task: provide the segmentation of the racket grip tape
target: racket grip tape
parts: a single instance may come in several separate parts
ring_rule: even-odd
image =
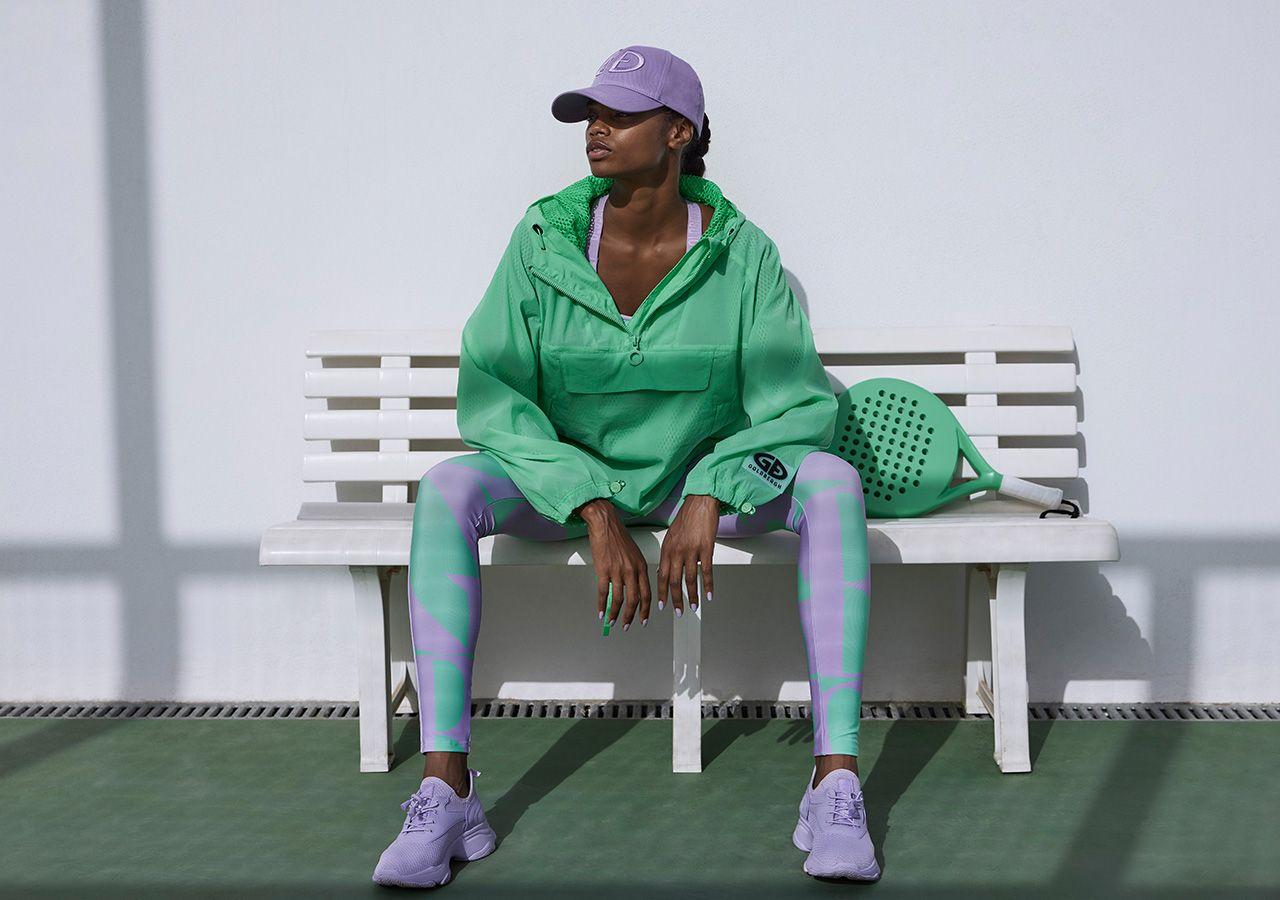
[[[1063,494],[1061,489],[1051,488],[1006,474],[1001,476],[1001,482],[998,488],[999,492],[1021,499],[1046,508],[1056,507],[1060,504]]]

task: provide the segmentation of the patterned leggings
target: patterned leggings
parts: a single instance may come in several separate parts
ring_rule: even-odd
[[[413,523],[408,581],[412,635],[420,695],[421,751],[469,751],[472,670],[481,616],[481,592],[478,539],[499,533],[542,542],[586,536],[585,524],[559,525],[537,513],[495,459],[480,451],[453,457],[432,467],[420,480]],[[798,534],[798,605],[807,655],[813,715],[814,755],[857,754],[864,651],[869,611],[869,564],[862,484],[856,468],[839,456],[815,449],[804,458],[787,490],[749,516],[725,515],[719,519],[717,538],[737,538],[784,528]],[[622,514],[625,525],[671,525],[681,502],[683,475],[666,499],[647,515]]]

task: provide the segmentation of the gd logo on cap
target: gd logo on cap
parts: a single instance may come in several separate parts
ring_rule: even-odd
[[[616,72],[627,72],[636,70],[644,66],[644,57],[636,51],[623,49],[617,52],[607,60],[595,74],[598,75],[605,71]]]

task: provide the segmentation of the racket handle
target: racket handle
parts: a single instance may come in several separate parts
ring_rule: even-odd
[[[1029,481],[1005,474],[1001,479],[998,492],[1022,499],[1046,508],[1054,508],[1060,504],[1063,494],[1061,489],[1051,488]]]

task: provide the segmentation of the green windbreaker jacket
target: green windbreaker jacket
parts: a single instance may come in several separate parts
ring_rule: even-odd
[[[716,496],[722,513],[748,514],[786,489],[804,456],[829,445],[836,425],[837,399],[816,350],[808,320],[785,279],[775,242],[742,215],[712,180],[690,175],[680,176],[679,193],[716,210],[704,234],[647,296],[628,323],[585,254],[591,201],[611,188],[612,179],[590,175],[532,203],[514,230],[490,284],[463,328],[460,353],[457,420],[463,442],[495,457],[538,513],[560,524],[582,521],[576,508],[595,497],[609,497],[624,513],[647,514],[669,494],[690,462],[695,460],[681,493]]]

